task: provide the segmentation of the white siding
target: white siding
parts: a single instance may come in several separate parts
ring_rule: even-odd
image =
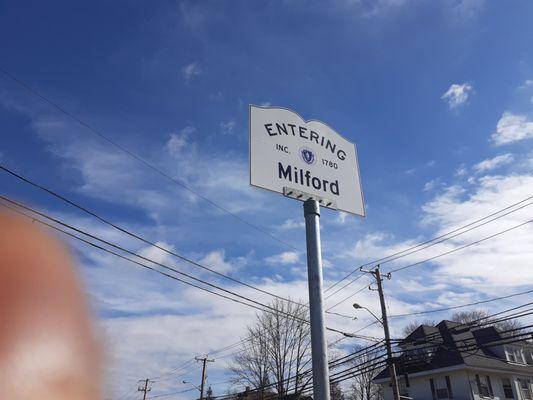
[[[409,380],[410,385],[408,389],[409,397],[418,400],[432,400],[432,396],[430,382],[430,378],[434,379],[436,388],[446,388],[445,380],[445,376],[449,376],[454,400],[472,400],[472,397],[470,393],[470,388],[466,372],[462,371],[450,371],[452,372],[436,374],[431,376],[415,377],[410,377]],[[392,400],[392,391],[389,385],[384,384],[385,400]]]
[[[453,400],[506,400],[503,389],[502,378],[506,378],[510,379],[513,389],[515,400],[524,400],[522,397],[518,387],[517,378],[528,379],[533,383],[533,377],[519,376],[508,374],[503,374],[489,373],[482,371],[470,371],[463,370],[444,373],[442,373],[420,377],[410,377],[409,380],[410,385],[408,389],[409,397],[418,400],[433,400],[430,383],[430,378],[434,379],[436,388],[445,388],[445,376],[449,376],[453,396]],[[492,388],[493,398],[480,396],[476,379],[476,373],[482,379],[489,375]],[[392,391],[389,384],[382,384],[384,390],[385,400],[392,400]],[[530,388],[533,397],[533,388],[530,384]]]

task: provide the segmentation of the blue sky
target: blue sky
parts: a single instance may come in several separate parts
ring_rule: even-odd
[[[157,2],[135,1],[52,2],[6,1],[0,3],[1,66],[113,140],[248,221],[293,246],[285,246],[211,206],[143,166],[0,73],[0,159],[2,164],[75,200],[118,223],[220,271],[279,294],[299,298],[306,298],[305,263],[304,244],[301,204],[248,186],[248,104],[267,104],[295,109],[303,118],[323,120],[357,145],[368,216],[366,220],[325,210],[322,220],[326,284],[331,284],[359,264],[429,238],[531,196],[533,182],[533,104],[532,3],[524,0],[511,3],[468,0],[421,2],[406,0],[337,0],[329,2],[279,1]],[[158,375],[197,355],[237,342],[254,311],[213,298],[73,243],[108,350],[106,390],[116,397],[134,395],[137,379]],[[530,242],[533,229],[529,226],[398,275],[388,285],[390,309],[397,313],[471,302],[527,289],[533,257]],[[133,248],[267,303],[268,297],[219,280],[132,240],[2,173],[0,180],[4,193]],[[532,218],[527,207],[486,226],[396,262],[398,266],[435,255]],[[327,323],[345,331],[364,326],[366,317],[353,321],[330,315]],[[154,386],[154,394],[180,390],[179,379],[198,379],[196,370],[188,376]],[[226,358],[211,366],[210,382],[225,381]],[[360,287],[359,281],[327,301],[331,306]],[[378,299],[363,291],[356,299],[376,308]],[[334,309],[350,315],[352,299]],[[496,305],[503,307],[526,301],[521,297]],[[214,393],[224,393],[226,385],[219,385]],[[367,334],[381,334],[375,326]],[[394,326],[398,333],[405,319]],[[194,391],[180,396],[194,398]]]

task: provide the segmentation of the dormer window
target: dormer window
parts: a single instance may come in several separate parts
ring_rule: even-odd
[[[507,361],[514,363],[525,364],[525,361],[523,352],[521,348],[520,347],[512,346],[507,346],[506,345],[505,350]]]

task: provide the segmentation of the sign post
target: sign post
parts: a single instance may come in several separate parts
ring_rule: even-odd
[[[330,400],[329,373],[327,351],[327,344],[325,336],[325,327],[322,291],[323,280],[322,269],[321,243],[320,238],[320,206],[317,200],[309,199],[303,203],[306,229],[306,241],[308,272],[309,304],[310,308],[311,335],[313,378],[313,389],[314,399],[321,400]]]
[[[282,108],[262,107],[250,106],[250,184],[259,187],[283,194],[284,196],[303,201],[306,232],[306,239],[311,335],[313,376],[313,392],[315,400],[330,400],[329,374],[322,291],[323,282],[320,231],[320,205],[332,209],[363,216],[365,214],[355,145],[340,135],[327,125],[317,120],[306,121],[293,111]]]

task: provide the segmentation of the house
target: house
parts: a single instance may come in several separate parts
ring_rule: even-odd
[[[492,326],[469,326],[446,320],[434,326],[422,325],[399,343],[400,355],[394,358],[398,377],[401,396],[418,400],[439,400],[443,399],[466,400],[479,400],[483,399],[498,400],[512,399],[519,400],[533,400],[533,343],[507,337]],[[374,383],[383,385],[385,400],[392,400],[389,370],[384,368],[374,379]]]

